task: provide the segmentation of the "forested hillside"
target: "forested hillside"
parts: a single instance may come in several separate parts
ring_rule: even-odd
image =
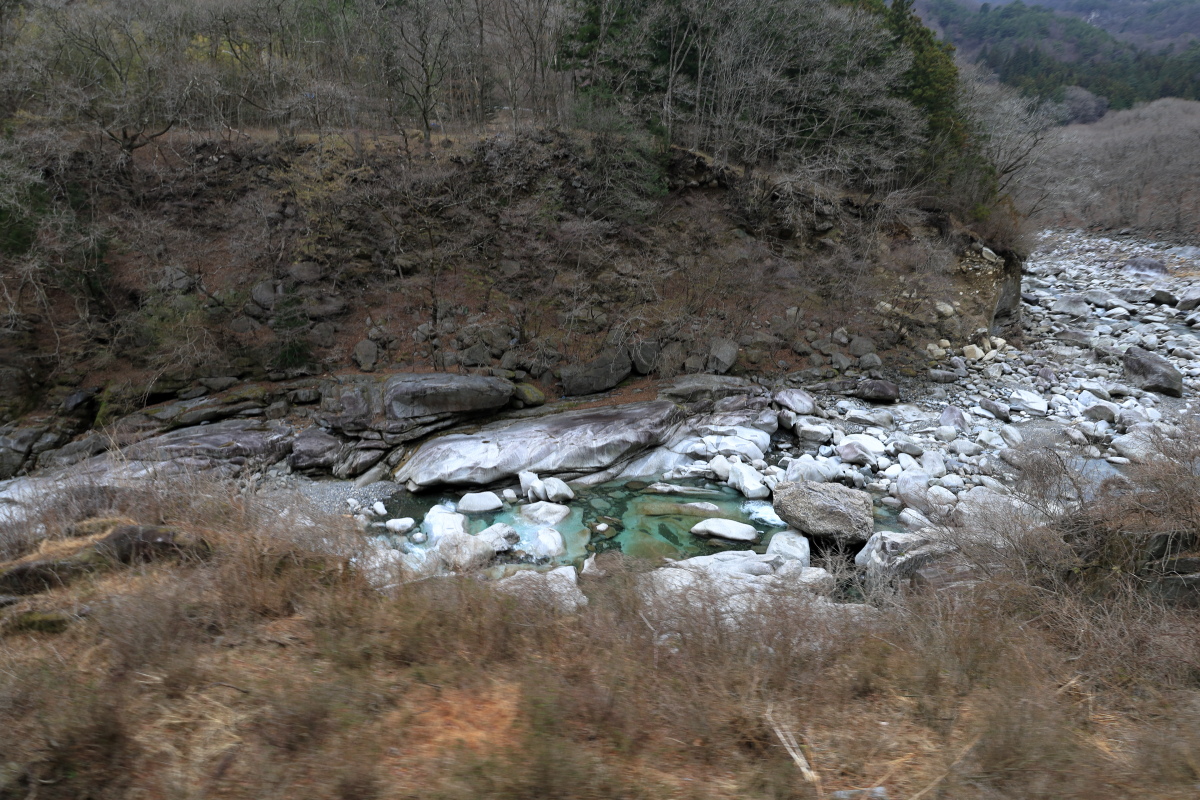
[[[354,342],[369,336],[388,354],[446,367],[448,355],[411,337],[418,324],[438,325],[451,308],[490,315],[519,332],[522,347],[561,352],[638,334],[636,327],[736,326],[718,306],[758,307],[771,286],[732,279],[744,268],[722,260],[732,231],[755,242],[754,270],[779,269],[847,304],[871,283],[863,277],[914,258],[890,253],[936,216],[935,232],[964,230],[1003,251],[1018,248],[1017,215],[1007,197],[1045,126],[1025,102],[976,77],[959,75],[950,48],[924,27],[907,2],[794,0],[649,3],[614,0],[414,0],[405,3],[223,0],[184,4],[121,0],[76,4],[32,0],[6,4],[0,23],[0,174],[0,268],[6,349],[22,358],[12,385],[57,375],[69,383],[96,369],[148,374],[152,383],[225,358],[274,372],[347,362]],[[691,296],[697,286],[709,286],[706,304]]]
[[[930,0],[923,7],[924,16],[967,56],[997,73],[1003,82],[1031,95],[1062,101],[1065,87],[1077,86],[1105,98],[1112,107],[1119,109],[1163,97],[1200,98],[1200,45],[1175,36],[1180,44],[1170,45],[1152,41],[1144,45],[1116,37],[1090,16],[1087,21],[1074,15],[1059,13],[1046,6],[1021,3],[970,5],[953,0]],[[1185,15],[1171,30],[1190,25]]]
[[[1039,5],[1075,16],[1110,33],[1119,39],[1152,49],[1172,44],[1184,45],[1200,37],[1200,3],[1195,0],[1042,0]],[[1002,5],[1003,1],[992,5]]]

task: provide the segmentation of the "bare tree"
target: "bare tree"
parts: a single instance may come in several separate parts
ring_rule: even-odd
[[[447,75],[451,52],[453,22],[445,6],[437,0],[413,0],[402,5],[385,7],[377,18],[382,77],[386,89],[394,98],[389,104],[394,113],[405,107],[415,113],[420,122],[424,141],[428,147],[437,118],[443,85]]]
[[[979,150],[994,168],[998,192],[1003,195],[1019,194],[1026,206],[1025,213],[1034,213],[1045,200],[1046,193],[1037,191],[1025,178],[1037,172],[1046,154],[1046,143],[1055,128],[1055,109],[1032,98],[1024,97],[1012,89],[1001,84],[995,76],[976,65],[961,64],[960,69],[960,107],[973,131],[974,139]]]
[[[1054,130],[1039,180],[1055,187],[1039,218],[1049,224],[1079,224],[1108,227],[1128,227],[1167,234],[1178,239],[1193,239],[1200,234],[1200,107],[1199,102],[1166,98],[1131,110],[1108,113],[1103,119],[1088,125],[1072,125]]]
[[[125,0],[102,5],[42,3],[34,11],[45,32],[41,38],[36,89],[44,106],[65,123],[87,122],[119,147],[124,169],[131,170],[133,152],[160,137],[187,118],[189,98],[197,86],[186,53],[190,28],[187,7],[153,3],[145,0]]]

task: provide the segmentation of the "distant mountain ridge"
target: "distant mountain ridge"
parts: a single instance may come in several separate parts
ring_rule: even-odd
[[[916,6],[927,24],[938,30],[969,59],[980,62],[998,74],[1002,81],[1032,95],[1061,101],[1066,87],[1077,86],[1108,99],[1111,106],[1118,109],[1164,97],[1200,99],[1200,18],[1200,0],[1166,0],[1137,4],[1151,9],[1142,21],[1117,14],[1108,0],[1048,0],[1048,4],[1072,7],[1071,14],[1042,5],[1027,5],[1019,0],[1003,4],[970,4],[954,0],[924,0]],[[1153,31],[1152,19],[1167,20],[1166,11],[1149,13],[1160,6],[1177,10],[1158,30],[1164,35],[1170,31],[1173,44],[1145,47],[1117,37],[1112,32],[1078,17],[1081,13],[1113,20],[1113,24],[1141,25],[1144,31]]]
[[[1040,5],[1081,19],[1108,32],[1118,39],[1151,49],[1157,49],[1170,45],[1185,45],[1200,38],[1200,0],[1043,0]],[[1004,3],[992,3],[995,7]]]

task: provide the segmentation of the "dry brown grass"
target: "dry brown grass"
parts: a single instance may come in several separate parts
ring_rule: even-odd
[[[3,614],[72,612],[64,632],[12,632],[0,639],[0,798],[71,797],[809,798],[844,789],[884,785],[894,797],[1014,798],[1189,797],[1200,777],[1200,637],[1195,613],[1124,583],[1097,593],[1095,582],[1053,577],[1040,557],[1019,569],[997,562],[982,583],[967,591],[876,597],[871,613],[842,615],[780,595],[731,626],[701,592],[684,608],[658,608],[636,589],[647,565],[608,556],[605,577],[582,581],[591,602],[581,613],[564,617],[535,602],[499,594],[475,578],[425,580],[380,593],[354,570],[356,537],[342,519],[309,514],[308,527],[211,484],[166,487],[127,514],[140,521],[188,527],[213,545],[209,558],[144,564],[85,576],[72,585],[27,598]],[[793,736],[817,781],[807,780],[781,743]]]

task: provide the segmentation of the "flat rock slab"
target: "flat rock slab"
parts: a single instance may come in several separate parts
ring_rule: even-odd
[[[492,423],[471,434],[449,434],[432,439],[419,446],[395,474],[399,482],[410,481],[420,487],[444,485],[487,485],[503,480],[512,480],[522,471],[554,475],[585,475],[605,469],[666,441],[682,418],[682,411],[671,402],[656,401],[558,413],[538,418]]]
[[[324,382],[321,387],[321,407],[318,421],[331,428],[348,432],[376,430],[386,434],[411,434],[410,439],[430,431],[427,426],[501,408],[507,405],[515,390],[513,383],[500,378],[442,373],[402,373],[376,376],[349,376]]]
[[[109,472],[134,476],[159,468],[164,471],[204,471],[212,469],[233,468],[239,469],[247,463],[270,464],[282,459],[291,449],[294,433],[291,427],[279,422],[256,419],[234,419],[205,425],[179,429],[147,439],[123,449],[118,458],[101,455],[82,463],[77,471],[84,473]]]
[[[717,400],[722,398],[761,391],[760,387],[748,380],[736,377],[719,375],[696,374],[680,377],[671,385],[660,390],[658,397],[682,403],[692,403]]]
[[[838,484],[802,481],[793,483],[780,483],[775,487],[773,504],[777,514],[792,527],[805,534],[830,538],[844,542],[866,542],[873,532],[872,498],[869,493]]]

